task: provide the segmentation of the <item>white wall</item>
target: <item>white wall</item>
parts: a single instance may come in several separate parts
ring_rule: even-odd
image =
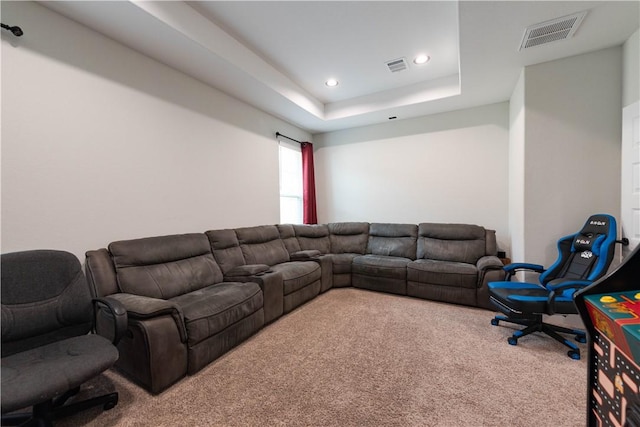
[[[83,260],[85,251],[102,247],[114,240],[187,232],[202,232],[208,229],[274,223],[279,222],[278,149],[275,132],[279,131],[294,138],[310,140],[309,134],[251,107],[32,2],[2,2],[3,21],[19,24],[26,34],[18,39],[2,31],[2,248],[2,252],[39,248],[67,249]]]
[[[508,210],[511,251],[509,255],[512,260],[526,260],[524,235],[525,221],[524,179],[525,161],[525,88],[525,68],[520,75],[509,102],[509,116],[510,120],[509,135],[509,163]]]
[[[630,105],[637,101],[640,101],[640,28],[627,40],[623,46],[623,107]]]
[[[509,107],[507,102],[481,107],[335,132],[314,135],[316,178],[319,222],[346,221],[393,222],[417,223],[422,222],[441,222],[478,224],[496,230],[500,247],[508,251],[507,184],[508,173]]]
[[[622,48],[617,47],[527,67],[525,71],[525,143],[524,192],[525,226],[524,231],[526,261],[548,265],[557,258],[556,242],[559,237],[573,233],[579,229],[591,213],[607,213],[620,218],[620,169],[622,82]]]
[[[298,139],[310,140],[310,134],[253,108],[34,3],[30,2],[1,2],[3,21],[20,23],[26,35],[18,39],[2,31],[2,230],[1,252],[46,247],[70,250],[82,259],[86,250],[101,247],[113,240],[278,222],[278,152],[274,134],[277,130]],[[638,31],[624,46],[526,68],[509,105],[505,103],[314,136],[319,221],[461,222],[478,224],[497,230],[500,247],[510,253],[512,239],[515,258],[544,253],[538,261],[546,264],[555,257],[554,241],[560,233],[571,232],[594,210],[619,214],[620,106],[638,99]],[[599,173],[583,173],[596,161]]]

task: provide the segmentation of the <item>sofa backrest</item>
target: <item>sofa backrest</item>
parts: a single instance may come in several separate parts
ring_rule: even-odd
[[[290,261],[289,253],[285,247],[284,243],[280,238],[280,234],[276,225],[265,225],[253,227],[239,228],[235,230],[244,258],[246,264],[266,264],[270,266]]]
[[[303,225],[297,224],[292,226],[300,246],[301,250],[317,250],[324,254],[329,253],[331,248],[330,246],[329,231],[327,224],[307,225]]]
[[[367,249],[367,244],[369,237],[369,223],[365,222],[341,222],[328,224],[330,245],[330,253],[350,253],[365,254]]]
[[[418,230],[418,226],[414,224],[400,224],[378,223],[372,223],[369,227],[369,237],[367,247],[367,254],[402,257],[416,260],[416,254]]]
[[[222,281],[223,275],[213,257],[207,237],[201,233],[185,234],[153,237],[113,242],[108,247],[114,262],[118,284],[121,292],[163,299],[167,299],[193,291]]]
[[[245,264],[245,260],[234,229],[222,229],[220,230],[210,230],[205,233],[209,241],[214,258],[224,274],[225,274],[233,268]]]
[[[279,224],[275,226],[277,227],[280,235],[280,237],[290,255],[291,254],[301,251],[300,245],[295,235],[295,231],[292,224]]]
[[[486,232],[484,228],[476,225],[460,224],[422,223],[418,227],[418,244],[417,255],[418,259],[424,258],[438,260],[468,263],[475,264],[479,258],[487,254]]]

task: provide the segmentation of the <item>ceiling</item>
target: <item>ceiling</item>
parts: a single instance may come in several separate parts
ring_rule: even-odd
[[[389,121],[392,116],[398,120],[508,100],[522,67],[622,44],[640,25],[640,1],[489,1],[229,1],[42,1],[43,5],[249,104],[313,133],[319,133]],[[580,11],[589,11],[574,36],[568,39],[519,50],[526,27]],[[391,73],[386,62],[406,58],[407,69]],[[430,62],[419,66],[412,62],[417,53],[429,54]],[[324,84],[328,78],[336,78],[340,83],[331,89]]]

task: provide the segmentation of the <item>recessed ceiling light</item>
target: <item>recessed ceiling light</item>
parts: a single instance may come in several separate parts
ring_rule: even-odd
[[[330,78],[332,79],[328,79],[325,83],[326,86],[330,87],[334,87],[338,85],[338,81],[336,79]]]
[[[419,65],[427,63],[430,59],[431,58],[427,55],[421,54],[417,56],[416,56],[414,60],[412,61],[416,64]]]

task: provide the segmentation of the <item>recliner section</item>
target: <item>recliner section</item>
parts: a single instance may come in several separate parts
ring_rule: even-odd
[[[273,271],[268,264],[247,264],[235,231],[230,229],[212,230],[205,233],[209,241],[214,258],[220,267],[225,279],[236,282],[253,282],[258,283],[263,293],[264,315],[265,324],[272,322],[283,314],[283,301],[284,297],[282,273]]]
[[[187,374],[194,373],[260,329],[264,325],[263,292],[256,282],[224,282],[222,272],[214,259],[207,237],[203,234],[185,234],[115,242],[109,245],[108,252],[87,253],[87,270],[95,289],[119,289],[116,293],[100,295],[115,298],[126,308],[130,319],[128,332],[118,345],[122,356],[115,366],[150,391],[158,393]],[[101,283],[96,271],[105,272],[109,261],[113,270],[105,275],[118,283]]]
[[[463,304],[491,309],[487,287],[489,281],[502,280],[504,273],[496,261],[497,250],[495,232],[476,225],[454,224],[423,223],[418,226],[417,252],[416,259],[407,265],[407,295],[416,297],[449,302],[453,300]]]
[[[159,393],[186,375],[193,374],[268,324],[333,287],[355,286],[359,288],[489,308],[487,281],[503,279],[502,263],[498,258],[494,232],[478,226],[455,224],[398,224],[346,222],[316,225],[267,225],[113,242],[107,248],[86,252],[86,275],[97,296],[115,299],[127,309],[129,322],[127,333],[119,343],[120,358],[115,367],[152,393]]]
[[[418,226],[411,224],[393,224],[371,223],[369,230],[369,236],[366,254],[353,258],[352,277],[354,287],[403,295],[407,295],[407,265],[415,258]]]
[[[331,257],[333,268],[333,287],[345,287],[352,286],[352,273],[353,259],[361,255],[365,254],[369,237],[369,223],[363,222],[349,222],[345,223],[332,223],[328,224],[331,253]]]
[[[320,291],[321,270],[319,264],[315,262],[305,262],[313,257],[300,261],[292,258],[286,248],[278,229],[275,225],[259,226],[234,229],[244,264],[234,265],[238,267],[242,265],[267,265],[274,273],[279,273],[282,279],[283,305],[283,313],[287,313],[318,295]],[[214,241],[218,240],[216,231],[207,231],[207,236]],[[241,261],[238,257],[237,261]]]

